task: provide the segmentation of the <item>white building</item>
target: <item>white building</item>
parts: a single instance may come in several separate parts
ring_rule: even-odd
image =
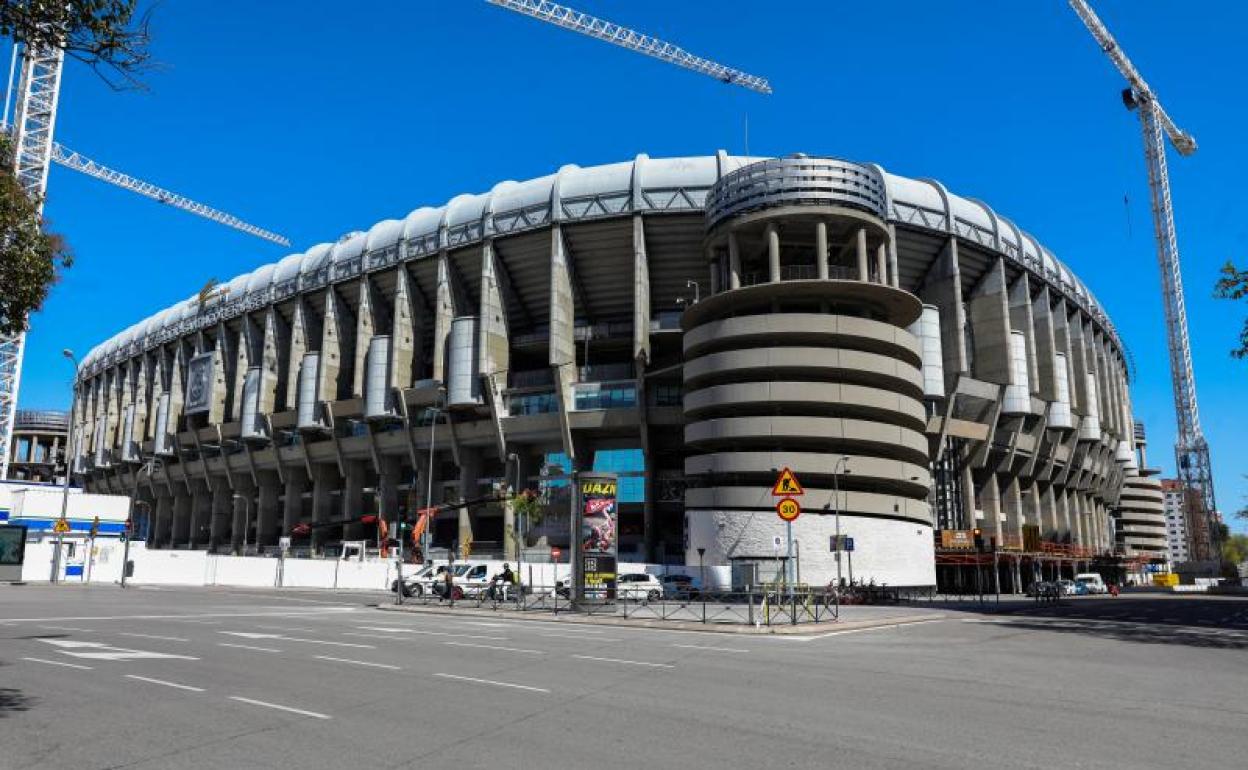
[[[1189,549],[1187,528],[1183,505],[1183,497],[1182,488],[1178,480],[1172,479],[1163,479],[1161,483],[1164,494],[1164,508],[1166,520],[1167,541],[1170,563],[1175,564],[1187,561],[1189,557]]]

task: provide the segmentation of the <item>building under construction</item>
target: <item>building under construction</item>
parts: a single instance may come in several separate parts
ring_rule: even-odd
[[[498,185],[296,253],[142,320],[97,346],[80,365],[73,419],[79,471],[91,491],[134,494],[151,513],[149,548],[273,548],[284,535],[310,554],[376,535],[376,521],[409,518],[424,504],[482,499],[502,482],[541,490],[575,470],[611,470],[621,474],[621,558],[741,567],[741,575],[774,573],[783,529],[770,489],[778,468],[791,468],[806,489],[794,531],[802,582],[822,585],[836,574],[831,534],[854,537],[854,578],[902,587],[962,585],[989,562],[1003,591],[1152,546],[1151,502],[1140,504],[1157,483],[1141,473],[1123,347],[1110,320],[1080,278],[1030,235],[983,203],[870,164],[820,157],[749,158],[720,154],[627,161]],[[472,543],[477,552],[515,548],[508,505],[447,508],[431,528],[435,545]],[[976,554],[970,532],[979,528],[988,553]]]

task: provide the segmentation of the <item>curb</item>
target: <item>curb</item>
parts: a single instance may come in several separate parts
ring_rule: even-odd
[[[810,622],[793,625],[753,626],[742,623],[702,623],[694,621],[672,621],[601,616],[597,617],[574,614],[570,612],[558,614],[544,611],[526,612],[512,612],[478,608],[453,609],[441,607],[378,604],[374,608],[380,611],[443,616],[456,616],[581,625],[586,625],[745,635],[805,635],[903,625],[947,619],[947,614],[896,615],[866,620]]]

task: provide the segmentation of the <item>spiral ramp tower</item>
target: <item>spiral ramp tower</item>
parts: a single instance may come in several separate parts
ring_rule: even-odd
[[[778,469],[789,468],[802,480],[804,515],[794,523],[794,537],[807,546],[800,565],[809,573],[827,574],[835,556],[826,545],[837,531],[837,514],[862,544],[863,560],[890,560],[889,572],[913,584],[933,583],[928,441],[924,433],[924,382],[920,340],[907,329],[921,318],[923,307],[914,295],[890,285],[884,183],[876,169],[839,160],[798,156],[754,163],[724,177],[709,193],[705,249],[712,264],[712,293],[683,315],[685,441],[689,449],[685,505],[689,536],[687,560],[703,549],[715,563],[757,566],[760,581],[773,578],[775,541],[785,533],[769,489]],[[877,567],[860,560],[861,570]]]

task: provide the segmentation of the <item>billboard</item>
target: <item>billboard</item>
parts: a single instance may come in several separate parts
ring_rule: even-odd
[[[592,603],[614,601],[616,593],[618,542],[618,480],[615,474],[586,473],[578,475],[575,499],[576,511],[573,527],[576,555],[574,562],[576,595],[577,600]]]
[[[0,525],[0,581],[20,581],[22,577],[22,568],[26,543],[27,527],[18,525]]]
[[[187,384],[184,411],[187,415],[208,412],[210,408],[212,388],[214,361],[214,355],[211,351],[192,357],[187,366]]]

